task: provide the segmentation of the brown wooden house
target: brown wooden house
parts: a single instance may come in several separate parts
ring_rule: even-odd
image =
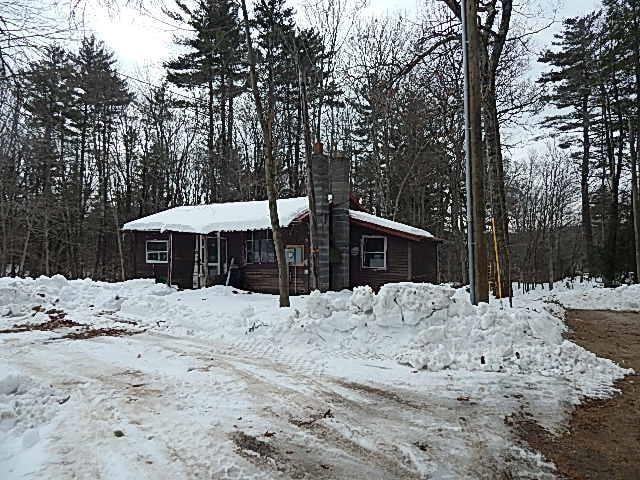
[[[217,284],[226,284],[257,292],[276,293],[278,289],[278,274],[270,227],[270,221],[267,201],[250,201],[205,205],[177,207],[129,222],[123,228],[130,240],[131,273],[133,277],[150,277],[184,288],[197,288]],[[328,163],[323,155],[313,163],[318,165],[314,171],[316,202],[318,264],[316,268],[319,290],[338,290],[367,284],[376,289],[386,283],[403,281],[436,282],[438,278],[438,240],[424,230],[369,214],[360,210],[349,194],[347,162],[341,158],[332,159],[332,181],[328,182]],[[290,289],[292,294],[309,293],[309,242],[308,197],[298,197],[278,200],[278,208],[289,267]]]

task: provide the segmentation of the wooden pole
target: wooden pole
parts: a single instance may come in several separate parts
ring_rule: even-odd
[[[170,288],[172,284],[173,262],[173,239],[172,232],[170,232],[169,235],[169,240],[168,255],[169,259],[168,272],[168,285]]]
[[[461,0],[461,7],[463,50],[464,85],[465,134],[468,236],[470,293],[472,303],[488,302],[488,267],[486,247],[486,240],[484,234],[485,211],[484,192],[484,168],[481,123],[481,82],[479,62],[479,35],[477,23],[477,9],[476,0]]]
[[[221,264],[221,258],[222,260],[221,253],[221,238],[220,233],[218,230],[216,238],[217,244],[217,263],[218,261],[217,270],[217,274],[219,277],[222,273]]]
[[[501,299],[502,297],[503,299],[502,292],[501,273],[499,253],[497,238],[496,234],[495,219],[493,216],[491,220],[492,222],[492,232],[493,236],[494,252],[496,264],[497,286],[497,297]]]

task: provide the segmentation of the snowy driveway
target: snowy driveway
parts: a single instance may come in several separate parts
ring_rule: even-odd
[[[2,479],[28,473],[34,478],[134,478],[399,478],[496,478],[504,471],[541,473],[530,457],[513,445],[504,417],[521,406],[541,412],[556,401],[524,377],[521,384],[490,373],[473,379],[411,371],[388,362],[351,362],[350,378],[319,374],[301,358],[288,364],[272,362],[246,352],[232,353],[228,347],[205,341],[150,332],[129,337],[50,341],[41,337],[31,342],[22,333],[2,349],[0,360],[5,365],[14,365],[35,384],[26,387],[20,421],[39,430],[40,442],[29,447],[22,438],[8,443],[10,458],[0,458]]]
[[[147,282],[115,284],[57,279],[0,283],[0,315],[0,419],[0,478],[110,479],[249,478],[408,479],[553,478],[553,467],[521,443],[512,427],[522,418],[530,418],[550,430],[561,428],[570,406],[583,395],[609,395],[611,380],[625,371],[568,342],[556,343],[555,320],[530,308],[506,313],[495,309],[482,311],[459,305],[446,287],[402,285],[391,298],[360,293],[298,298],[291,312],[278,311],[274,297],[215,290],[173,293]],[[420,371],[397,362],[392,353],[418,335],[409,356],[430,367]],[[123,328],[132,335],[77,338],[76,333],[99,330],[114,333]],[[32,329],[57,319],[53,330]],[[60,318],[85,325],[63,326]],[[428,311],[441,301],[444,310]],[[473,349],[485,354],[475,359]],[[443,369],[443,357],[452,366]],[[467,331],[476,335],[470,344]]]

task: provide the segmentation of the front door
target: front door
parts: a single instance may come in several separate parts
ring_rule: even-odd
[[[285,249],[285,256],[286,256],[289,273],[289,288],[292,293],[295,294],[305,290],[304,284],[307,275],[307,271],[304,260],[304,245],[287,245]]]
[[[227,262],[227,238],[216,235],[207,237],[207,266],[208,276],[211,282],[224,283],[224,279],[223,276],[226,275],[228,267]]]

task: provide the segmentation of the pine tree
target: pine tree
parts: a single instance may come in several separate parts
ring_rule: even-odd
[[[85,220],[92,206],[98,207],[91,214],[100,216],[93,219],[93,224],[98,226],[95,233],[95,248],[96,254],[93,271],[102,276],[110,263],[107,246],[108,240],[118,230],[111,228],[111,200],[109,194],[113,171],[110,155],[115,139],[116,120],[133,98],[125,83],[117,74],[113,53],[107,50],[104,44],[92,36],[84,39],[74,61],[77,72],[75,84],[81,111],[79,157],[73,170],[76,177],[76,188],[78,220],[74,223],[77,227],[77,244],[83,247],[85,240]],[[94,206],[90,204],[90,178],[93,168],[97,174],[98,194]]]
[[[605,0],[603,4],[606,12],[609,36],[617,41],[618,60],[614,63],[618,69],[622,71],[628,83],[628,104],[626,108],[628,120],[630,168],[632,215],[635,257],[635,281],[640,283],[640,199],[638,179],[638,153],[640,149],[640,2],[636,0]]]
[[[54,239],[53,231],[61,213],[58,195],[65,175],[65,159],[67,142],[73,133],[73,124],[77,117],[77,111],[74,107],[73,82],[73,69],[69,53],[59,46],[47,47],[43,60],[33,64],[26,77],[26,98],[25,107],[29,115],[30,126],[33,132],[28,184],[34,203],[39,207],[34,212],[35,219],[31,222],[40,234],[42,258],[40,264],[41,271],[48,275],[52,271]]]
[[[591,139],[595,115],[596,75],[598,67],[597,52],[598,22],[601,14],[597,12],[583,17],[571,18],[564,21],[564,29],[556,38],[555,46],[561,49],[556,52],[547,50],[539,60],[557,69],[542,74],[540,82],[550,86],[551,90],[546,99],[554,104],[561,112],[546,119],[546,124],[565,133],[562,145],[566,148],[578,143],[582,148],[580,168],[581,176],[581,208],[584,251],[583,271],[593,273],[596,267],[594,255],[594,246],[591,216],[589,184],[592,158]],[[580,131],[580,135],[576,135],[576,131]]]
[[[245,61],[246,49],[240,29],[237,4],[230,0],[199,0],[193,9],[177,0],[178,11],[173,12],[165,11],[172,19],[186,24],[194,30],[195,36],[180,38],[178,43],[188,48],[189,52],[179,56],[165,64],[168,71],[167,77],[170,82],[181,87],[192,89],[205,87],[207,94],[207,107],[208,127],[207,141],[209,201],[228,199],[231,194],[229,180],[237,166],[230,164],[234,158],[234,146],[234,99],[246,90],[246,65]],[[219,132],[216,136],[216,96],[219,115]]]

